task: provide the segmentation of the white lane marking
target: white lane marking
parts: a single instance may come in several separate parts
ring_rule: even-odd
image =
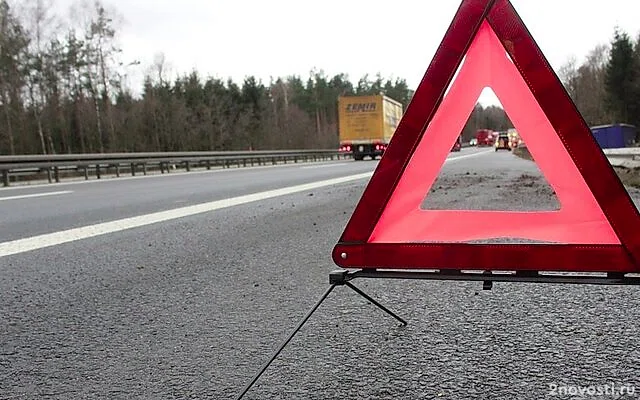
[[[492,153],[492,151],[488,150],[484,151],[478,152],[472,154],[462,155],[455,157],[447,158],[445,162],[445,163],[449,161],[453,161],[461,159],[469,158]]]
[[[15,200],[19,199],[32,198],[48,196],[59,195],[64,194],[73,193],[73,191],[57,191],[55,192],[49,192],[30,194],[20,195],[5,197],[0,197],[0,201]]]
[[[334,164],[325,164],[321,165],[305,166],[301,167],[301,169],[308,169],[327,168],[339,166],[346,165],[346,163],[336,163]]]
[[[0,257],[21,253],[106,234],[113,233],[125,230],[193,215],[272,198],[343,183],[372,177],[373,171],[364,173],[299,185],[220,200],[133,217],[83,227],[70,229],[52,233],[0,243]]]

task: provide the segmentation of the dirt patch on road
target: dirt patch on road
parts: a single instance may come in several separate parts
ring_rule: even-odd
[[[526,147],[518,147],[514,149],[513,148],[512,153],[517,156],[530,161],[535,161],[530,153]]]
[[[473,173],[466,173],[442,176],[437,179],[429,193],[425,198],[421,208],[425,210],[471,210],[494,211],[553,211],[559,209],[559,202],[554,192],[543,177],[529,174],[505,175],[498,174],[488,177]]]
[[[640,169],[636,168],[631,169],[627,168],[614,167],[614,169],[624,185],[633,187],[640,188]]]

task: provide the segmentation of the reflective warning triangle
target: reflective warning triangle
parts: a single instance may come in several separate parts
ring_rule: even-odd
[[[636,272],[640,271],[640,214],[556,75],[508,0],[463,0],[447,32],[354,212],[333,252],[333,258],[337,265],[346,268],[529,270],[545,271]],[[459,210],[422,210],[420,205],[431,187],[485,86],[493,89],[546,179],[555,191],[561,206],[560,211],[518,212]],[[505,237],[543,241],[553,244],[472,244],[466,241]],[[460,65],[459,71],[451,87],[446,91]],[[508,220],[508,224],[495,223],[497,219]]]

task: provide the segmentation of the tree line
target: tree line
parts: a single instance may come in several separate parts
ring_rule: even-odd
[[[106,152],[338,148],[337,98],[341,95],[365,95],[383,93],[407,106],[414,94],[404,79],[365,75],[353,83],[346,74],[327,75],[321,70],[312,70],[308,77],[294,76],[275,78],[265,83],[255,77],[247,77],[241,83],[201,75],[195,71],[172,78],[168,72],[168,64],[161,52],[146,69],[143,85],[135,91],[125,83],[132,69],[142,68],[137,60],[125,60],[118,45],[119,17],[117,10],[110,9],[99,0],[77,0],[66,18],[55,14],[52,0],[0,0],[0,154],[49,154]],[[580,110],[590,124],[617,122],[638,123],[640,96],[640,45],[618,30],[611,46],[598,46],[580,67],[573,60],[561,69],[562,80]],[[512,126],[501,107],[483,107],[478,103],[462,133],[467,140],[480,128],[504,130]]]
[[[578,63],[575,57],[571,57],[559,70],[559,76],[579,111],[590,126],[617,123],[628,123],[640,128],[640,33],[635,40],[626,32],[616,27],[609,43],[596,45],[589,53],[583,63]]]
[[[337,148],[337,96],[342,95],[383,93],[407,105],[412,95],[405,80],[366,75],[353,84],[345,73],[328,76],[322,71],[312,71],[308,77],[293,76],[273,79],[267,85],[254,77],[248,77],[241,83],[203,76],[196,71],[170,79],[165,58],[160,52],[146,70],[143,84],[137,94],[125,84],[128,71],[139,66],[139,62],[123,59],[121,49],[117,46],[118,15],[116,10],[108,9],[100,0],[76,2],[67,19],[54,15],[52,3],[45,0],[0,0],[0,154],[42,154],[112,152],[314,148]]]
[[[640,128],[640,32],[635,40],[626,32],[616,26],[609,42],[598,44],[588,53],[583,62],[579,63],[574,55],[558,69],[558,76],[579,111],[589,126],[605,125],[619,123],[626,123]],[[465,127],[463,137],[470,138],[477,129],[486,128],[498,131],[514,127],[501,107],[484,108],[477,105]]]

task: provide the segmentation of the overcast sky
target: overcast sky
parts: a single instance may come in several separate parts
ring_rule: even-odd
[[[270,77],[298,74],[306,77],[312,68],[323,69],[327,74],[348,73],[353,82],[366,73],[405,78],[411,88],[416,88],[459,5],[460,0],[338,0],[308,1],[272,0],[102,0],[116,8],[124,19],[119,40],[127,60],[138,59],[145,65],[151,64],[156,52],[164,52],[173,72],[184,73],[196,68],[202,74],[225,78],[230,77],[240,84],[246,75],[258,76],[267,84]],[[572,55],[581,60],[597,43],[609,42],[616,24],[636,38],[640,30],[640,0],[511,0],[513,4],[556,71]],[[73,0],[57,0],[57,7],[64,13]],[[482,97],[483,102],[493,102],[491,97]]]

